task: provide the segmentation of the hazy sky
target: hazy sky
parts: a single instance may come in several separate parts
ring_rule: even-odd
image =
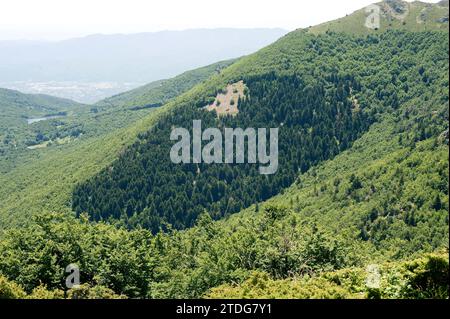
[[[0,40],[25,39],[42,40],[57,40],[97,33],[126,33],[147,32],[165,30],[178,30],[195,28],[242,27],[277,27],[292,30],[296,28],[309,26],[344,16],[378,0],[228,0],[222,1],[212,0],[40,0],[3,0],[0,5]],[[439,2],[429,0],[426,2]]]

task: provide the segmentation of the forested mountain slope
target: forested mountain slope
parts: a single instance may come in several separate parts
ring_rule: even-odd
[[[206,214],[199,218],[195,227],[182,232],[174,231],[153,236],[145,230],[126,231],[104,223],[89,223],[86,214],[78,219],[62,214],[43,214],[35,218],[35,222],[24,228],[8,231],[0,242],[0,273],[19,284],[33,298],[62,298],[65,277],[51,274],[63,274],[67,264],[76,261],[82,270],[83,287],[78,292],[85,298],[148,297],[153,298],[226,297],[278,298],[448,298],[448,211],[445,178],[441,175],[448,171],[448,145],[438,137],[415,143],[411,141],[402,145],[394,127],[395,119],[389,118],[375,125],[349,150],[299,178],[300,182],[272,200],[216,222]],[[368,264],[380,271],[381,281],[379,288],[370,288],[366,285]],[[3,286],[16,293],[16,297],[26,293],[7,281]],[[421,254],[443,248],[438,256],[422,258]],[[56,254],[65,257],[50,265],[46,263]],[[405,192],[394,191],[402,178]],[[372,234],[368,235],[362,230],[370,225]],[[440,196],[442,204],[436,205],[435,196]],[[405,206],[410,205],[414,209],[402,211]],[[427,184],[428,178],[440,182]],[[358,180],[362,185],[357,187],[352,185]],[[411,260],[400,264],[397,259]],[[396,197],[402,198],[397,202],[391,200]],[[379,207],[375,214],[371,208]]]
[[[9,143],[5,145],[5,151],[0,157],[0,228],[20,224],[27,221],[34,212],[51,211],[70,211],[71,205],[70,195],[75,184],[96,173],[117,157],[118,153],[135,139],[138,133],[145,132],[157,116],[157,107],[141,108],[142,105],[161,105],[181,94],[235,61],[231,60],[216,63],[199,69],[186,72],[177,77],[143,87],[129,93],[123,93],[131,99],[113,98],[111,103],[101,103],[91,106],[78,105],[72,108],[62,108],[69,110],[66,117],[26,125],[26,120],[14,135],[16,139],[22,138],[22,142],[27,137],[34,140],[39,136],[50,141],[64,132],[77,132],[78,137],[65,144],[58,144],[31,150],[20,144],[13,148]],[[6,106],[18,114],[17,107],[3,99]],[[14,129],[13,121],[8,121],[8,129]],[[51,106],[58,106],[52,101]]]
[[[0,93],[0,103],[2,110],[2,114],[0,118],[0,172],[8,171],[30,153],[25,148],[42,150],[51,146],[71,143],[83,138],[96,137],[131,124],[150,113],[153,109],[166,103],[171,99],[183,93],[210,76],[233,63],[236,60],[229,60],[220,62],[194,70],[188,71],[172,79],[157,81],[99,102],[94,105],[83,105],[72,101],[44,95],[32,95],[4,89]],[[58,115],[53,118],[27,123],[27,119],[40,118],[49,115]]]
[[[95,220],[119,219],[131,226],[141,225],[156,231],[168,223],[177,228],[191,227],[197,216],[206,209],[214,218],[222,217],[269,198],[290,185],[300,173],[348,148],[373,123],[388,115],[407,113],[423,140],[445,131],[447,118],[448,50],[448,34],[444,32],[408,32],[392,31],[362,38],[334,33],[315,36],[300,30],[288,35],[274,44],[252,56],[241,60],[207,83],[188,102],[176,104],[148,134],[141,135],[139,140],[108,168],[95,177],[77,187],[74,193],[73,206],[78,213],[88,211]],[[206,127],[280,127],[279,147],[280,153],[278,173],[270,176],[258,175],[258,165],[185,164],[179,165],[170,163],[169,151],[172,144],[169,139],[171,127],[192,127],[192,119],[201,119]],[[244,80],[248,88],[248,97],[238,102],[241,112],[235,117],[218,117],[202,109],[226,84]],[[437,102],[429,105],[429,100],[437,95]],[[406,108],[413,99],[418,103]]]
[[[69,100],[42,94],[24,94],[17,91],[0,88],[0,100],[2,104],[2,111],[9,112],[20,111],[25,113],[21,114],[25,118],[40,115],[44,115],[47,113],[57,112],[65,108],[78,105],[79,103]],[[24,112],[29,111],[29,115]]]

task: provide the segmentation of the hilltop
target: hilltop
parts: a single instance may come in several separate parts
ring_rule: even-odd
[[[3,157],[14,151],[18,148],[23,148],[27,142],[33,139],[37,136],[31,131],[27,121],[34,118],[42,118],[52,116],[59,116],[80,108],[82,105],[76,102],[69,100],[41,94],[24,94],[17,91],[0,88],[0,109],[1,113],[0,120],[0,156]]]
[[[399,0],[386,0],[359,10],[342,18],[311,27],[307,30],[312,33],[317,34],[329,31],[342,32],[359,35],[373,34],[389,30],[401,30],[414,31],[437,30],[448,31],[449,25],[449,6],[448,1],[442,1],[438,3],[426,3],[418,1],[410,2]],[[371,12],[380,12],[380,17],[379,26],[369,24]],[[379,7],[379,11],[375,8]]]

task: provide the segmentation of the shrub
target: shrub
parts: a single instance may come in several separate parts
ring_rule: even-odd
[[[25,293],[23,289],[17,284],[13,282],[7,280],[4,276],[0,275],[0,299],[21,299],[25,297]]]
[[[106,287],[99,285],[92,287],[86,284],[77,287],[69,290],[68,297],[70,299],[126,299],[126,296],[117,294],[112,290]]]

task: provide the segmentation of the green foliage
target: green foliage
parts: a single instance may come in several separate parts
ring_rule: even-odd
[[[0,299],[15,299],[24,298],[26,294],[20,286],[14,282],[7,280],[4,276],[0,275]]]
[[[364,138],[353,146],[355,151],[343,152],[332,161],[318,167],[315,171],[300,176],[301,184],[294,185],[283,194],[273,198],[270,202],[283,204],[299,213],[303,218],[325,226],[336,233],[346,228],[362,240],[372,244],[390,258],[404,258],[423,251],[429,252],[448,244],[448,146],[436,144],[433,139],[418,143],[413,150],[398,145],[396,136],[389,133],[389,120],[378,127],[374,126]],[[360,184],[357,189],[350,191],[357,176]],[[436,197],[442,198],[440,208],[436,210]],[[373,154],[376,146],[378,152]]]
[[[328,233],[319,235],[316,228],[300,224],[292,213],[286,211],[275,221],[268,223],[265,214],[256,219],[246,219],[221,225],[212,221],[208,214],[203,214],[195,227],[185,232],[160,233],[154,236],[146,230],[125,231],[103,223],[90,224],[85,216],[79,219],[58,214],[45,214],[37,216],[35,222],[23,228],[7,231],[0,241],[0,273],[21,285],[28,294],[51,298],[58,295],[58,291],[64,291],[75,298],[94,297],[98,294],[124,295],[131,298],[148,296],[153,298],[170,297],[200,297],[209,289],[223,283],[244,280],[253,269],[268,272],[275,278],[285,278],[295,274],[315,274],[325,270],[338,269],[346,265],[358,264],[357,251],[345,253],[346,240]],[[67,291],[65,284],[65,268],[73,262],[80,267],[82,290]],[[321,255],[310,258],[317,249],[323,252],[324,259],[320,260]],[[321,240],[331,240],[331,244]]]
[[[443,256],[429,256],[425,262],[416,262],[408,264],[407,267],[408,272],[406,276],[406,282],[405,287],[401,290],[402,297],[414,299],[448,299],[449,295],[449,260]]]
[[[143,231],[128,232],[104,224],[90,225],[84,216],[80,221],[58,214],[45,214],[36,217],[35,223],[24,229],[10,230],[1,242],[0,272],[21,285],[29,293],[41,285],[45,285],[48,289],[66,291],[65,281],[66,275],[65,270],[68,265],[74,263],[81,269],[81,282],[94,285],[105,285],[119,294],[125,294],[131,297],[144,296],[148,288],[146,283],[152,264],[151,251],[148,244],[150,240],[149,234]],[[102,292],[96,290],[92,292],[88,289],[85,294],[95,294]]]
[[[313,36],[297,30],[257,54],[240,60],[198,88],[186,102],[175,103],[153,128],[144,134],[113,163],[99,174],[76,187],[73,196],[73,209],[78,213],[89,212],[94,220],[118,220],[130,227],[142,226],[156,232],[170,224],[177,229],[191,227],[199,214],[206,210],[216,219],[235,213],[255,203],[266,200],[292,184],[301,173],[347,149],[374,123],[383,123],[388,118],[395,117],[397,122],[393,124],[395,133],[404,137],[402,143],[411,146],[420,141],[438,136],[447,127],[448,109],[448,58],[446,54],[447,34],[443,32],[390,32],[361,38],[335,33]],[[192,119],[201,119],[205,127],[280,127],[279,148],[279,171],[275,175],[266,177],[258,174],[256,165],[175,165],[170,162],[169,153],[171,144],[168,138],[172,127],[192,127]],[[217,94],[219,83],[231,83],[243,79],[249,90],[247,97],[240,102],[238,116],[218,118],[200,108],[211,95]],[[354,175],[344,195],[363,203],[361,177]],[[362,229],[364,238],[369,229]]]
[[[139,133],[144,132],[155,123],[164,108],[131,110],[129,106],[119,104],[117,100],[113,105],[100,103],[93,114],[90,107],[79,106],[65,118],[34,123],[27,128],[33,131],[29,138],[34,140],[39,133],[47,139],[70,137],[64,144],[55,143],[50,147],[33,150],[24,149],[17,143],[18,148],[9,149],[4,155],[0,155],[0,228],[20,225],[29,221],[31,215],[44,211],[70,212],[71,192],[76,184],[97,173],[111,162],[124,147],[134,141]],[[143,103],[164,103],[181,92],[187,90],[209,75],[213,74],[235,60],[230,60],[188,72],[179,77],[165,81],[163,85],[151,85],[133,92],[136,99],[140,96]],[[32,116],[19,108],[14,108],[15,116],[26,114]],[[14,127],[13,122],[9,121],[10,127]],[[25,119],[21,120],[26,125]],[[10,138],[15,139],[13,134]]]
[[[281,298],[445,298],[448,285],[448,255],[438,254],[409,262],[381,263],[379,267],[381,278],[379,286],[370,289],[366,286],[367,272],[362,267],[376,260],[366,258],[376,255],[373,249],[344,231],[338,234],[324,226],[318,227],[292,211],[271,204],[265,212],[238,214],[226,220],[214,222],[208,214],[201,215],[196,226],[186,231],[152,234],[145,230],[128,231],[106,224],[89,222],[87,216],[82,216],[81,220],[57,214],[47,214],[36,217],[36,223],[20,229],[6,232],[0,242],[0,274],[21,285],[28,294],[28,298],[95,298],[149,297],[154,298],[198,298],[206,295],[210,297]],[[70,263],[76,263],[80,268],[82,286],[68,291],[64,284],[66,276],[65,267]],[[24,298],[18,293],[10,294],[12,287],[17,291],[23,291],[16,285],[4,280],[9,297]]]
[[[117,294],[111,289],[99,285],[92,287],[87,286],[89,285],[80,285],[82,286],[71,289],[68,294],[68,299],[126,299],[126,296]]]
[[[88,120],[81,128],[69,113],[62,126],[85,132],[76,142],[27,153],[9,153],[5,161],[15,162],[14,156],[26,155],[4,174],[0,175],[0,296],[11,298],[196,298],[204,297],[287,298],[448,298],[448,169],[448,126],[448,31],[418,32],[392,31],[360,36],[329,32],[316,36],[305,30],[297,30],[255,54],[243,58],[221,71],[212,70],[213,76],[189,90],[191,86],[207,76],[202,74],[189,85],[184,86],[185,75],[172,82],[166,80],[167,90],[154,83],[148,96],[137,91],[113,98],[111,103],[76,109]],[[280,175],[265,180],[251,168],[200,168],[163,167],[168,161],[168,132],[172,124],[185,125],[196,116],[208,124],[262,127],[273,125],[286,127],[281,146]],[[236,118],[220,118],[202,110],[228,83],[246,81],[246,99],[237,101],[240,112]],[[66,266],[72,262],[80,266],[82,286],[74,290],[65,288]],[[51,140],[58,122],[36,123],[33,139]],[[427,29],[430,23],[413,25],[408,17],[403,27]],[[378,272],[374,285],[368,283],[368,272]],[[446,254],[426,255],[447,247]],[[426,12],[427,17],[436,17],[440,10]],[[152,107],[166,102],[164,106],[147,114]],[[172,96],[186,92],[169,101],[165,98],[173,92]],[[79,216],[74,218],[71,205],[77,209]],[[89,221],[86,211],[98,222]],[[96,195],[95,202],[90,202],[89,195]],[[196,207],[182,206],[192,201]],[[190,189],[195,179],[196,191]]]
[[[73,197],[73,208],[78,214],[87,210],[95,220],[119,219],[132,227],[141,226],[156,232],[167,223],[178,229],[191,227],[199,214],[206,210],[216,219],[234,213],[255,203],[268,199],[293,182],[299,171],[303,172],[316,163],[330,158],[349,146],[369,124],[363,114],[353,112],[349,96],[352,79],[337,77],[314,86],[307,86],[300,76],[278,77],[272,74],[244,79],[251,93],[239,106],[240,112],[237,116],[218,119],[214,113],[198,109],[195,104],[181,109],[162,118],[156,127],[145,134],[116,161],[93,178],[75,189]],[[259,164],[238,165],[208,164],[190,164],[180,165],[171,163],[169,155],[171,144],[169,138],[172,127],[192,128],[192,119],[202,119],[202,127],[239,127],[243,128],[276,127],[283,123],[279,136],[279,171],[273,176],[261,176],[258,171]],[[336,123],[337,113],[340,119]]]
[[[380,280],[378,288],[367,285],[368,272],[364,269],[358,268],[345,269],[333,272],[329,272],[313,277],[307,276],[281,280],[274,280],[265,272],[254,272],[245,281],[238,285],[224,285],[211,289],[205,297],[210,298],[220,298],[231,299],[235,298],[266,299],[276,298],[291,299],[359,299],[364,298],[375,299],[384,298],[407,299],[445,299],[449,297],[448,286],[448,273],[449,269],[448,254],[434,254],[409,262],[386,263],[379,266]]]
[[[265,273],[255,272],[244,282],[238,286],[233,286],[225,285],[212,289],[206,297],[213,299],[219,298],[230,299],[320,299],[354,299],[360,296],[351,293],[339,286],[331,282],[321,278],[316,278],[309,280],[273,280]]]
[[[27,295],[25,299],[63,299],[64,297],[64,292],[60,290],[48,290],[44,285],[40,285],[38,286],[32,290],[31,294]]]

